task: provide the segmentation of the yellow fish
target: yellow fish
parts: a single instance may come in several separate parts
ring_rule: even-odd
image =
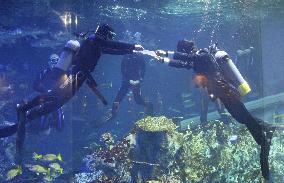
[[[22,174],[22,168],[19,166],[17,166],[17,168],[9,170],[7,173],[7,177],[6,180],[8,181],[13,179],[17,176],[21,174]]]
[[[53,161],[57,160],[62,161],[62,159],[61,154],[56,155],[54,154],[47,154],[43,156],[42,159],[42,160],[47,161]]]
[[[33,159],[37,160],[41,160],[46,161],[48,162],[57,160],[62,161],[62,159],[61,154],[56,155],[54,154],[38,155],[40,154],[34,153],[33,154]]]
[[[55,171],[61,173],[59,174],[63,174],[63,168],[61,168],[61,166],[57,163],[53,163],[49,164],[49,167],[55,170]]]
[[[46,168],[40,165],[25,165],[29,170],[37,174],[37,175],[41,174],[45,174],[50,175],[50,168]]]

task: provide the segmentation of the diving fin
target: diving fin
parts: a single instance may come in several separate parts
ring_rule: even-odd
[[[273,134],[276,129],[276,127],[272,125],[271,124],[270,128],[265,130],[265,138],[261,145],[260,160],[262,176],[266,179],[264,180],[268,180],[270,179],[269,164],[269,154],[271,142],[273,135]]]

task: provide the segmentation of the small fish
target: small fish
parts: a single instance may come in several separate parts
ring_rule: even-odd
[[[52,161],[57,160],[62,161],[62,157],[60,153],[58,155],[52,154],[47,154],[43,156],[43,160],[46,161]]]
[[[6,180],[8,181],[13,179],[17,176],[21,174],[22,174],[22,168],[19,166],[18,166],[14,169],[12,169],[7,172],[7,176]]]
[[[59,174],[63,174],[63,168],[61,168],[61,166],[57,163],[53,163],[49,164],[49,167],[55,170],[55,171],[61,173]]]
[[[34,159],[37,160],[48,161],[48,162],[57,160],[62,161],[62,159],[61,154],[56,155],[54,154],[39,155],[35,153],[34,154]]]
[[[37,174],[37,175],[42,174],[47,175],[45,174],[50,175],[50,168],[46,168],[40,165],[34,165],[28,164],[24,166],[26,167],[31,171]]]

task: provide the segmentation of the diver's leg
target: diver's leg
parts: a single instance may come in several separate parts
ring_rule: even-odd
[[[200,108],[200,120],[201,124],[206,124],[207,122],[208,106],[208,102],[209,100],[207,92],[203,89],[200,89],[200,105],[201,103]]]
[[[50,100],[46,101],[40,105],[28,111],[26,115],[26,119],[29,121],[31,121],[43,115],[46,115],[60,108],[63,104],[56,96],[53,97],[48,99]]]
[[[26,98],[19,104],[17,104],[17,116],[18,122],[17,126],[16,147],[16,161],[19,163],[21,163],[22,159],[21,157],[22,153],[23,145],[24,144],[26,127],[25,127],[27,119],[26,118],[26,114],[28,110],[34,106],[38,105],[40,102],[41,94],[36,92],[34,92]]]
[[[244,104],[238,99],[235,99],[221,98],[221,100],[230,114],[231,114],[234,119],[235,119],[240,123],[245,124],[251,134],[256,142],[257,142],[260,146],[264,137],[263,129],[261,125],[257,119],[252,116],[246,108]]]
[[[47,116],[45,115],[44,115],[40,117],[40,127],[41,129],[45,129],[45,125],[47,120]]]
[[[16,140],[16,158],[19,164],[20,162],[21,164],[21,158],[23,146],[25,138],[25,133],[26,129],[25,124],[26,126],[26,113],[22,112],[21,112],[17,114],[18,116],[18,126]]]
[[[63,120],[64,120],[62,108],[61,106],[56,112],[53,112],[57,114],[54,115],[56,119],[53,119],[57,121],[56,122],[55,126],[57,130],[61,131],[63,128]]]
[[[112,115],[113,117],[116,116],[116,115],[118,111],[119,105],[120,103],[126,95],[128,91],[130,86],[128,82],[126,81],[122,81],[121,87],[120,88],[113,103],[112,110]]]
[[[225,124],[229,124],[230,123],[230,119],[229,115],[228,115],[225,113],[225,109],[223,104],[219,98],[217,98],[215,102],[215,105],[218,112],[221,118],[221,121],[225,123]]]
[[[42,94],[41,94],[31,98],[31,100],[27,101],[17,108],[18,121],[18,125],[16,141],[16,150],[17,154],[21,155],[22,153],[22,148],[24,143],[25,137],[25,127],[26,123],[49,113],[55,110],[59,107],[61,106],[62,102],[58,101],[57,92],[52,91]]]
[[[19,155],[21,155],[25,138],[25,126],[27,122],[42,116],[47,114],[55,109],[58,105],[57,101],[55,100],[50,100],[51,98],[50,99],[49,97],[44,99],[49,99],[43,102],[46,102],[42,104],[29,110],[28,112],[20,110],[18,112],[18,125],[16,141],[16,153]]]
[[[144,100],[141,94],[141,88],[139,83],[138,85],[132,86],[132,89],[134,97],[135,102],[139,105],[143,105],[145,108],[145,115],[148,116],[153,116],[153,104],[151,102],[147,101]]]
[[[17,113],[17,123],[9,127],[6,127],[2,129],[0,129],[0,137],[7,137],[12,135],[18,132],[17,131],[21,132],[20,133],[25,132],[25,129],[19,129],[25,127],[26,119],[26,112],[33,107],[38,105],[40,104],[42,99],[42,95],[40,93],[36,92],[34,92],[26,98],[19,104],[17,104],[17,109],[16,107]],[[20,138],[19,138],[15,141],[20,141],[21,138],[24,138],[24,135],[19,135],[22,137]],[[19,146],[21,146],[20,144]]]
[[[51,113],[51,126],[55,128],[60,131],[61,129],[62,131],[62,113],[61,106],[59,109]]]
[[[226,108],[233,117],[239,122],[245,124],[256,142],[261,146],[260,159],[261,169],[263,177],[267,180],[269,180],[269,165],[268,158],[270,149],[271,141],[275,127],[271,126],[263,121],[259,119],[253,117],[248,111],[245,106],[241,101],[236,99],[237,100],[222,100]]]
[[[36,106],[41,104],[41,103],[47,99],[47,95],[46,94],[48,93],[43,93],[33,92],[32,94],[22,100],[21,103],[17,104],[17,112],[22,112],[27,111],[32,108]]]
[[[142,105],[146,107],[146,103],[143,98],[141,94],[140,84],[136,85],[131,87],[133,88],[131,88],[132,90],[135,102],[139,105]]]
[[[40,129],[39,130],[45,131],[49,129],[51,124],[51,118],[50,114],[47,114],[40,117]]]
[[[25,130],[25,125],[27,121],[33,120],[43,115],[45,115],[58,109],[64,104],[71,99],[76,92],[80,87],[86,79],[86,75],[82,72],[78,71],[72,78],[72,75],[68,77],[65,83],[59,87],[45,93],[37,95],[29,100],[19,105],[17,109],[18,115],[18,126],[17,141],[16,147],[20,147],[19,148],[18,152],[20,152],[24,142]]]
[[[58,118],[58,111],[57,113],[58,110],[51,112],[50,117],[51,115],[51,123],[50,121],[51,127],[56,128],[57,128]]]

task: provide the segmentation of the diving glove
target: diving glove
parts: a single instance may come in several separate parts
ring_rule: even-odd
[[[142,45],[135,45],[135,51],[143,51],[144,49]]]
[[[167,52],[163,50],[156,50],[155,52],[158,57],[167,57]]]

